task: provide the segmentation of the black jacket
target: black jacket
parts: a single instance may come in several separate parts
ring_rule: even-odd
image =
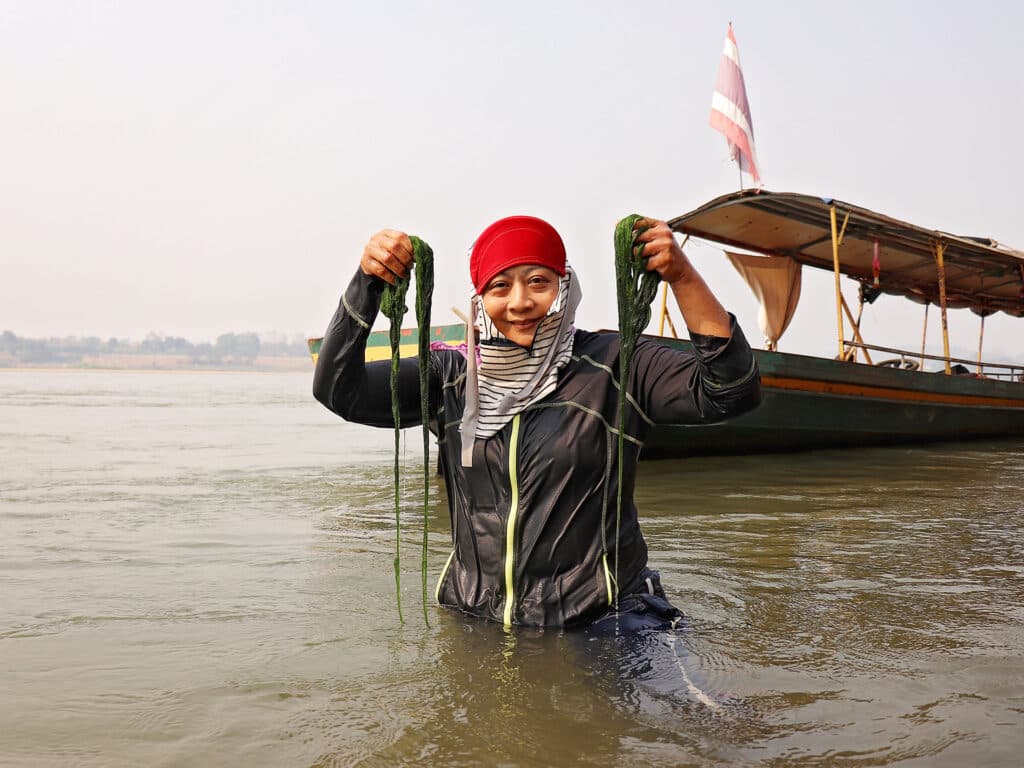
[[[452,523],[453,549],[438,579],[436,594],[439,603],[509,625],[571,626],[589,623],[608,610],[618,593],[629,594],[641,588],[648,557],[633,498],[636,463],[646,435],[654,424],[717,422],[749,410],[760,401],[760,377],[748,344],[733,318],[731,339],[691,334],[695,356],[646,339],[638,342],[626,416],[621,517],[617,518],[617,397],[618,335],[576,331],[571,362],[560,373],[556,391],[525,409],[489,440],[476,440],[472,467],[461,467],[460,425],[464,401],[466,360],[459,351],[433,351],[430,363],[430,427],[437,436]],[[391,427],[390,362],[364,363],[366,339],[377,313],[384,283],[357,270],[323,339],[314,380],[314,397],[345,419],[374,426]],[[401,362],[399,389],[402,427],[420,425],[418,361],[410,357]]]

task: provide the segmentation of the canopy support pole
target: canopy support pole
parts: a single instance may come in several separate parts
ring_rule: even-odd
[[[977,369],[976,370],[977,374],[982,375],[982,365],[983,343],[985,323],[985,315],[980,315],[980,325],[978,347]]]
[[[945,372],[948,376],[952,374],[950,359],[950,353],[946,296],[946,288],[944,259],[945,245],[940,241],[934,242],[939,288],[941,325],[943,337],[943,345],[945,361]]]
[[[927,301],[925,307],[921,346],[921,354],[919,366],[919,370],[924,371],[927,329],[928,323],[928,313],[930,305]]]
[[[834,279],[836,299],[836,306],[838,341],[838,352],[837,359],[846,360],[845,347],[845,333],[843,321],[843,300],[840,282],[840,274],[839,249],[849,218],[849,213],[846,214],[841,231],[837,231],[836,207],[833,202],[830,206],[830,220],[833,251]]]
[[[661,309],[658,334],[660,336],[664,336],[664,328],[667,321],[673,337],[678,339],[678,334],[670,315],[667,306],[667,298],[668,284],[663,282]]]
[[[667,290],[668,286],[667,283],[663,283],[662,298],[660,312],[660,317],[658,331],[658,336],[664,336],[664,329],[667,312]]]
[[[845,298],[841,296],[842,307],[851,323],[854,340],[863,346],[854,349],[854,360],[856,360],[856,355],[857,351],[863,352],[867,364],[873,364],[865,343],[859,331],[860,311],[856,320],[854,318]],[[863,303],[859,309],[863,310]]]

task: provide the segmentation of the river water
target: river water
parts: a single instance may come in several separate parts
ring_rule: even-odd
[[[0,371],[0,765],[7,766],[477,766],[733,766],[1017,766],[1024,746],[1024,441],[644,463],[638,500],[653,559],[671,599],[690,617],[686,632],[625,647],[558,632],[505,632],[430,604],[423,618],[420,577],[421,511],[419,432],[403,441],[403,625],[398,622],[392,566],[396,536],[391,493],[392,433],[345,424],[311,400],[309,375],[277,374]],[[428,530],[430,589],[450,549],[441,488],[435,478]]]

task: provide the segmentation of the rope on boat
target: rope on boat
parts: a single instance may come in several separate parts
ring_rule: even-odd
[[[433,266],[433,251],[427,243],[415,236],[411,236],[416,293],[416,318],[418,329],[418,358],[420,402],[423,440],[423,527],[421,557],[421,587],[424,620],[429,628],[427,580],[430,463],[429,456],[429,357],[431,301],[434,283]],[[406,296],[410,281],[407,276],[396,279],[395,283],[386,285],[381,299],[381,311],[390,321],[391,370],[390,383],[392,416],[394,424],[394,495],[396,530],[394,566],[396,598],[400,623],[404,624],[401,603],[400,564],[401,528],[400,509],[400,479],[399,456],[401,422],[398,392],[401,328],[406,309]]]
[[[620,526],[622,509],[625,412],[626,400],[631,378],[631,364],[637,341],[651,319],[651,305],[655,298],[660,278],[657,272],[646,270],[646,260],[643,254],[645,243],[636,244],[636,238],[650,227],[634,228],[637,222],[646,218],[637,214],[633,214],[621,220],[615,228],[614,240],[620,346],[617,415],[618,441],[618,472],[615,531],[614,576],[614,607],[618,609],[619,585],[618,579]],[[603,519],[602,531],[606,530]]]

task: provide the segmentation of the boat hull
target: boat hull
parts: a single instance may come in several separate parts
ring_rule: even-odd
[[[367,340],[365,358],[367,362],[391,359],[390,331],[386,330],[370,332]],[[430,341],[455,347],[465,343],[465,324],[458,323],[431,327],[430,334]],[[403,328],[400,332],[399,357],[413,357],[418,354],[419,332],[417,328]],[[322,338],[311,338],[306,341],[314,364],[318,361]]]
[[[762,376],[763,403],[753,411],[721,424],[688,426],[658,426],[651,432],[643,450],[643,458],[674,458],[703,455],[748,454],[830,448],[1003,437],[1024,434],[1024,383],[966,376],[948,376],[941,372],[908,371],[800,355],[754,350]],[[671,341],[670,345],[687,349],[689,343]]]

